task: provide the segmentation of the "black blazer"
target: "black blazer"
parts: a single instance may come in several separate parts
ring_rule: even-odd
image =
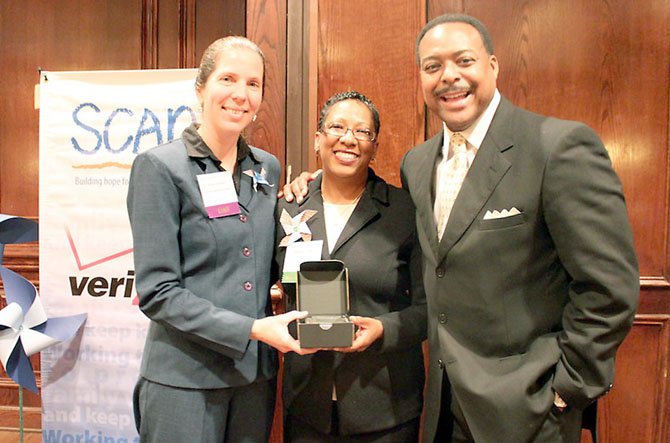
[[[322,259],[337,259],[344,262],[349,271],[350,284],[350,314],[378,318],[384,324],[384,337],[364,352],[348,354],[322,350],[312,355],[285,354],[284,363],[283,396],[285,411],[323,432],[329,432],[331,423],[332,389],[336,385],[340,427],[339,432],[343,435],[371,432],[390,428],[419,416],[422,409],[422,394],[424,383],[424,369],[421,343],[426,337],[426,314],[425,295],[421,283],[420,252],[415,235],[414,207],[407,192],[389,185],[370,171],[366,189],[345,227],[332,253],[328,252],[321,191],[321,176],[311,183],[308,197],[301,204],[279,201],[276,220],[285,208],[292,217],[307,209],[318,211],[307,223],[315,240],[324,239]],[[285,285],[288,309],[295,308],[295,284]],[[282,268],[286,249],[277,247],[275,256],[278,269]],[[277,226],[277,243],[286,235],[278,221]]]
[[[445,370],[476,442],[529,442],[550,413],[555,389],[571,407],[582,409],[609,390],[613,381],[615,352],[632,324],[639,294],[639,273],[621,185],[602,143],[592,130],[580,123],[545,117],[517,108],[503,97],[454,205],[443,238],[438,244],[433,209],[434,166],[443,141],[443,132],[406,153],[401,169],[403,184],[410,192],[417,209],[418,234],[424,255],[424,281],[428,304],[430,358],[426,405],[424,439],[432,443],[441,406],[449,402],[440,398],[442,377]],[[519,213],[495,213],[516,208]]]

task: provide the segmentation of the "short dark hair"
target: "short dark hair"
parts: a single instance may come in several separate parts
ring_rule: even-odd
[[[347,100],[355,100],[360,102],[366,106],[371,111],[373,118],[374,129],[375,134],[379,135],[380,121],[379,112],[371,100],[361,93],[356,91],[347,91],[345,92],[340,92],[330,97],[324,104],[320,113],[318,125],[319,130],[323,130],[324,122],[333,105],[339,102]]]
[[[419,46],[421,41],[428,32],[435,27],[447,23],[464,23],[470,25],[476,29],[480,35],[486,50],[489,55],[493,55],[494,51],[493,42],[488,30],[484,24],[474,17],[464,14],[444,14],[433,19],[426,24],[420,32],[417,38],[415,48],[417,63],[420,66]]]

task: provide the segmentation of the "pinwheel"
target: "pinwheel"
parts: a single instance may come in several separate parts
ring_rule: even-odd
[[[8,375],[20,386],[37,393],[37,388],[33,369],[28,357],[52,345],[72,338],[86,318],[86,314],[48,319],[39,299],[35,286],[22,276],[4,267],[0,267],[0,273],[3,282],[7,304],[0,312],[0,360]],[[4,244],[37,241],[37,223],[23,218],[0,214],[0,253],[4,252]],[[0,264],[2,264],[2,255],[0,255]]]
[[[0,311],[0,359],[8,375],[18,384],[33,392],[38,392],[32,366],[28,357],[52,345],[71,339],[86,319],[86,314],[52,318],[48,318],[39,299],[35,286],[26,279],[10,270],[3,267],[0,271],[5,289],[7,306]]]
[[[270,187],[274,187],[274,184],[269,183],[266,178],[266,171],[262,167],[260,173],[251,169],[243,171],[245,175],[251,176],[254,191],[256,192],[259,184],[261,185],[265,185]]]
[[[310,241],[312,238],[312,234],[306,222],[318,212],[314,210],[307,210],[303,211],[294,217],[291,217],[287,211],[283,208],[280,218],[280,222],[284,230],[286,235],[280,242],[279,246],[284,247],[301,239],[304,241]]]
[[[54,344],[70,339],[81,326],[86,318],[86,314],[48,319],[39,299],[35,286],[23,277],[2,266],[5,244],[30,242],[38,240],[37,223],[20,217],[0,214],[0,273],[4,287],[7,306],[0,310],[0,360],[7,373],[19,386],[19,417],[20,443],[24,442],[23,415],[23,386],[37,394],[37,388],[33,370],[29,357]]]

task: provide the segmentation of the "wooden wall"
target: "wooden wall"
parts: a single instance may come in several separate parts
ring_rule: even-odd
[[[420,0],[306,0],[311,9],[302,24],[314,37],[304,56],[314,69],[309,71],[308,103],[321,105],[328,95],[351,88],[367,94],[378,106],[382,119],[379,154],[374,169],[392,183],[399,184],[398,165],[403,154],[412,146],[439,131],[439,122],[424,109],[414,55],[414,39],[426,20],[445,12],[466,12],[484,20],[492,33],[500,66],[499,90],[515,103],[541,113],[585,121],[602,136],[623,181],[641,269],[641,303],[634,327],[618,355],[615,389],[600,402],[599,424],[602,442],[670,442],[670,390],[667,379],[670,351],[669,213],[670,39],[670,0]],[[251,142],[276,154],[284,164],[289,153],[305,147],[285,146],[287,121],[298,117],[286,86],[287,58],[287,22],[287,17],[300,1],[286,0],[144,0],[121,2],[102,0],[49,2],[42,0],[0,2],[0,106],[0,212],[38,219],[38,112],[33,107],[34,84],[38,83],[38,66],[49,71],[194,67],[203,49],[214,39],[227,34],[245,34],[261,45],[269,61],[266,96],[258,119],[248,132]],[[6,247],[5,264],[38,282],[37,244]],[[7,377],[0,377],[0,428],[16,428],[17,390]],[[39,397],[27,395],[28,426],[39,430]],[[315,164],[312,156],[302,167]],[[278,427],[272,441],[280,441]]]
[[[318,107],[334,93],[349,90],[356,90],[364,94],[373,101],[380,111],[381,125],[377,158],[373,166],[376,172],[390,182],[400,185],[399,163],[402,156],[410,147],[424,140],[425,129],[424,120],[425,116],[424,103],[420,92],[418,71],[414,62],[414,44],[417,33],[425,22],[425,7],[422,2],[412,1],[379,0],[367,2],[346,0],[318,2],[318,51],[317,55],[318,73]]]

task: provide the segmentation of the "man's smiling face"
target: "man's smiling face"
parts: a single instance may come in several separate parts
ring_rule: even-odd
[[[470,127],[485,110],[495,94],[498,71],[498,63],[496,57],[487,53],[481,37],[477,30],[469,24],[457,22],[450,22],[436,26],[426,33],[419,44],[420,76],[422,90],[427,106],[443,120],[451,131],[462,131]]]

